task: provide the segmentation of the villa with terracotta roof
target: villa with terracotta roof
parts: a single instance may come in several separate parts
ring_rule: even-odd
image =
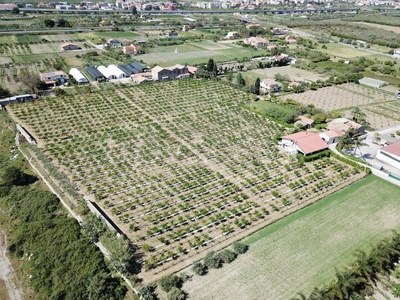
[[[268,40],[264,38],[260,37],[250,37],[245,39],[244,38],[244,43],[247,44],[249,44],[257,48],[262,48],[268,46]]]
[[[265,78],[267,79],[262,79],[260,83],[260,88],[261,92],[266,93],[268,93],[279,92],[281,88],[281,84],[275,80],[271,78]]]
[[[41,81],[42,81],[46,83],[46,85],[56,85],[58,81],[59,84],[64,84],[67,80],[68,82],[68,76],[62,71],[54,71],[52,72],[45,73],[41,73],[39,74]]]
[[[376,159],[380,160],[398,169],[400,169],[400,142],[396,142],[398,143],[391,144],[387,146],[383,147],[379,149],[376,155]]]
[[[308,155],[324,150],[328,149],[328,145],[317,133],[305,132],[299,132],[292,134],[281,137],[279,141],[279,145],[292,154],[301,153],[304,155]]]

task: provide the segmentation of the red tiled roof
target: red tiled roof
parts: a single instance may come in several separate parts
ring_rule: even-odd
[[[328,148],[328,147],[327,143],[320,138],[318,134],[307,132],[300,132],[289,135],[281,137],[283,138],[293,140],[295,144],[299,147],[304,154],[305,155],[309,154],[326,149]]]
[[[310,125],[314,123],[314,120],[311,119],[304,116],[300,116],[298,117],[301,121],[305,122],[305,123]]]
[[[324,132],[323,132],[326,136],[331,138],[336,137],[340,137],[344,135],[343,133],[337,130],[329,130]]]
[[[400,156],[400,142],[396,142],[396,143],[391,144],[387,146],[381,148],[380,150],[384,151],[393,155]]]

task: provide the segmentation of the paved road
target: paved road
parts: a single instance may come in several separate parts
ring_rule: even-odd
[[[7,244],[5,233],[0,229],[0,281],[3,281],[7,290],[8,298],[10,300],[22,300],[22,292],[20,288],[16,284],[16,279],[15,274],[10,261],[6,254]]]

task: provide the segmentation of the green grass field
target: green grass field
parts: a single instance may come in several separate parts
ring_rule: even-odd
[[[18,35],[16,36],[18,43],[35,43],[40,42],[40,36],[36,35]]]
[[[370,174],[369,177],[342,190],[257,232],[243,241],[250,246],[248,252],[229,265],[225,265],[222,269],[214,270],[204,277],[195,276],[192,280],[184,285],[184,289],[194,299],[289,299],[295,296],[297,292],[309,294],[314,287],[323,285],[334,278],[335,268],[339,269],[354,259],[353,253],[358,249],[368,250],[381,239],[389,235],[392,229],[400,230],[400,188]]]

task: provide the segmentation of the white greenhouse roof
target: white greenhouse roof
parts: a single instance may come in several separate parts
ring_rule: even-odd
[[[71,70],[70,68],[69,74],[74,77],[75,80],[79,83],[86,83],[90,81],[76,68],[72,68]]]
[[[388,83],[388,82],[372,78],[368,77],[365,77],[361,79],[360,78],[359,83],[369,86],[377,88],[383,87],[389,84]]]

